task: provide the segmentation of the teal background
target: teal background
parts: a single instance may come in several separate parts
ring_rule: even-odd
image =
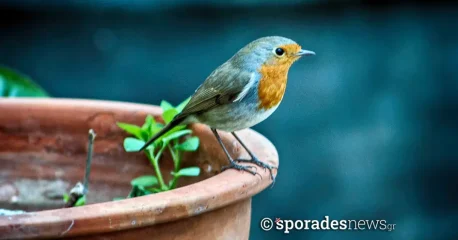
[[[0,63],[17,69],[30,76],[54,97],[102,99],[157,104],[164,98],[175,104],[190,96],[209,73],[247,43],[262,36],[279,35],[293,39],[305,48],[316,52],[317,56],[300,59],[290,70],[288,87],[281,106],[270,118],[254,128],[272,141],[278,149],[281,163],[276,185],[253,198],[251,239],[319,239],[323,240],[346,239],[458,239],[456,224],[458,220],[458,164],[457,160],[458,120],[458,30],[458,7],[451,2],[371,4],[367,1],[244,1],[227,2],[211,1],[42,1],[0,1]],[[326,214],[332,219],[384,219],[397,225],[395,231],[294,231],[287,235],[275,230],[263,232],[258,223],[264,217],[291,219],[322,219]]]

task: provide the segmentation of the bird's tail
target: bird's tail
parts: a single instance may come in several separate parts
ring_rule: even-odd
[[[178,115],[176,117],[164,127],[150,139],[148,140],[142,148],[138,150],[139,152],[144,150],[145,149],[156,140],[163,135],[173,128],[178,125],[184,121],[185,117],[182,117]]]

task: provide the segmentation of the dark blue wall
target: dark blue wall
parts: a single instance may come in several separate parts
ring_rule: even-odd
[[[133,4],[118,0],[107,6],[107,1],[94,1],[86,4],[76,1],[63,2],[23,1],[7,1],[0,5],[0,15],[13,14],[12,18],[2,19],[0,35],[0,63],[16,68],[29,75],[55,97],[104,99],[157,104],[164,98],[176,103],[188,97],[213,69],[250,41],[266,35],[280,35],[294,39],[305,48],[316,51],[317,56],[301,59],[290,71],[288,87],[282,105],[269,119],[254,128],[269,138],[278,149],[281,164],[276,186],[253,198],[251,239],[278,239],[286,236],[279,231],[263,232],[258,223],[264,217],[280,217],[284,219],[322,219],[327,214],[333,219],[384,219],[397,225],[394,232],[366,231],[362,232],[296,231],[289,234],[289,239],[458,239],[456,224],[458,220],[458,147],[458,64],[458,7],[450,3],[435,4],[373,5],[348,2],[344,4],[327,4],[316,1],[309,3],[286,2],[282,4],[264,4],[260,1],[252,1],[248,4],[207,4],[203,1],[193,4],[177,1],[173,4],[139,1]]]

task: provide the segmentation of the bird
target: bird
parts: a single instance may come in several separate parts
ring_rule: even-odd
[[[293,63],[303,56],[315,55],[314,51],[303,50],[299,44],[289,38],[278,36],[267,36],[252,41],[235,53],[231,58],[215,69],[197,89],[181,112],[174,117],[171,121],[145,143],[138,151],[142,151],[164,134],[176,126],[197,123],[208,125],[229,161],[228,165],[222,167],[221,171],[232,169],[243,171],[256,175],[257,173],[250,168],[254,166],[239,164],[243,162],[254,164],[269,170],[273,185],[276,181],[272,171],[275,167],[261,161],[243,142],[236,133],[236,131],[252,127],[268,118],[278,107],[282,100],[285,92],[288,78],[288,72]],[[249,155],[251,159],[234,159],[229,153],[221,139],[218,130],[231,133]]]

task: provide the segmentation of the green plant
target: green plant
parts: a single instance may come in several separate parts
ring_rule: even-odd
[[[41,87],[36,84],[28,77],[12,69],[0,65],[0,97],[47,97],[48,95]]]
[[[196,151],[199,146],[199,137],[189,135],[193,132],[184,125],[178,125],[165,134],[148,147],[144,151],[155,171],[155,175],[141,176],[131,181],[132,189],[128,197],[133,197],[166,191],[176,188],[177,182],[180,177],[192,177],[200,175],[200,168],[196,167],[181,168],[182,153],[188,151]],[[148,115],[145,120],[142,126],[119,122],[117,124],[119,127],[133,136],[125,138],[124,143],[124,147],[127,152],[134,152],[141,148],[146,142],[149,139],[165,126],[161,123],[156,122],[152,116]],[[173,177],[169,183],[164,182],[160,169],[159,163],[161,157],[166,150],[170,151],[174,165],[174,170],[170,173]],[[166,125],[168,123],[181,111],[190,99],[189,98],[175,107],[166,101],[162,101],[160,105],[163,111],[162,117]],[[186,137],[183,142],[179,140]]]
[[[86,195],[83,195],[83,196],[77,199],[73,206],[75,207],[80,206],[82,206],[86,204]],[[70,195],[65,193],[63,196],[63,199],[65,203],[67,203],[72,200],[71,199]]]

